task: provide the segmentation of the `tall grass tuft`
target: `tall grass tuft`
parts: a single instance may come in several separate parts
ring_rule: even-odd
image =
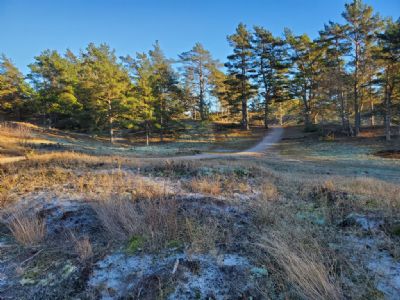
[[[45,239],[46,233],[46,225],[43,219],[39,218],[39,216],[35,214],[33,215],[28,214],[28,212],[17,212],[12,216],[12,220],[9,224],[9,228],[12,234],[17,241],[21,244],[25,246],[33,246],[37,245]]]

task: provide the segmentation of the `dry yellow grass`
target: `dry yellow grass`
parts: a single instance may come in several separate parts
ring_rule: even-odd
[[[224,194],[243,193],[247,193],[252,189],[246,180],[239,180],[236,178],[219,175],[214,176],[205,176],[201,177],[199,176],[192,179],[185,183],[184,186],[192,192],[206,194],[216,196]]]
[[[400,187],[396,184],[379,180],[374,178],[362,177],[351,178],[339,176],[310,180],[304,180],[297,183],[300,187],[299,194],[301,198],[306,199],[311,197],[318,198],[313,200],[332,201],[342,200],[342,204],[348,206],[355,210],[372,209],[379,209],[388,214],[397,214],[400,209]],[[340,198],[350,198],[354,200],[344,199]]]
[[[38,244],[43,241],[46,235],[46,225],[44,221],[36,215],[31,215],[27,212],[20,211],[13,214],[11,222],[9,224],[9,228],[12,234],[17,241],[21,244],[25,246],[34,246]]]
[[[187,183],[187,186],[191,192],[201,193],[205,194],[209,194],[214,196],[219,195],[223,192],[222,185],[219,177],[198,177],[191,180]]]
[[[118,240],[128,240],[136,236],[145,239],[147,247],[152,250],[159,249],[165,246],[171,240],[179,239],[178,211],[178,207],[175,200],[166,198],[136,201],[123,199],[114,198],[114,199],[99,201],[92,205],[110,238]]]
[[[0,135],[8,137],[12,137],[22,139],[28,139],[32,137],[32,130],[33,126],[31,124],[27,123],[7,122],[2,122],[4,123],[0,123]]]
[[[290,283],[297,291],[300,295],[306,299],[318,300],[323,299],[336,300],[343,299],[340,287],[337,279],[335,275],[332,271],[332,266],[327,265],[326,258],[322,250],[314,240],[309,246],[297,240],[291,235],[285,235],[284,230],[278,233],[271,233],[263,237],[260,244],[273,259],[278,266],[278,272],[282,272],[282,278]]]
[[[117,198],[122,198],[131,200],[142,199],[159,199],[171,194],[165,182],[159,182],[142,176],[119,170],[110,172],[98,173],[88,172],[77,178],[74,184],[78,191],[86,195],[100,199],[107,200]]]
[[[260,185],[260,197],[264,200],[270,201],[277,200],[279,196],[279,194],[277,188],[275,184],[267,180],[264,180]]]
[[[0,156],[21,156],[25,154],[26,150],[26,146],[28,142],[32,137],[32,129],[24,123],[4,122],[0,124]]]

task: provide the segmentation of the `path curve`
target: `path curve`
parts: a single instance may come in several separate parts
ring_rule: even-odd
[[[205,159],[209,159],[225,157],[251,156],[261,156],[267,150],[281,140],[284,130],[282,127],[272,127],[265,136],[259,143],[252,147],[244,151],[229,153],[204,153],[192,155],[183,156],[179,156],[168,158],[169,159],[187,160],[188,159],[192,160]],[[166,158],[153,158],[156,159],[168,159]]]

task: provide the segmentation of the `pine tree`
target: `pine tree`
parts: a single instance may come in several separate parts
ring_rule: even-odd
[[[144,126],[146,134],[146,145],[149,146],[149,139],[151,130],[156,120],[154,114],[156,100],[153,89],[154,85],[154,71],[150,59],[146,53],[137,53],[135,60],[128,56],[123,59],[132,73],[132,78],[134,82],[134,96],[136,100],[136,104],[135,109],[137,110],[138,114],[131,110],[131,114],[135,114],[136,118],[134,120],[135,123],[142,123]]]
[[[184,75],[182,79],[181,86],[183,99],[183,104],[185,112],[189,112],[193,120],[197,120],[197,113],[199,110],[199,101],[198,96],[196,93],[195,78],[194,71],[190,69],[186,69]]]
[[[200,43],[196,43],[194,47],[189,51],[183,53],[179,56],[184,65],[186,80],[193,80],[193,84],[198,100],[198,106],[201,120],[206,120],[206,115],[205,113],[206,109],[206,98],[210,98],[208,93],[213,73],[213,69],[217,68],[217,63],[212,57],[210,52],[205,49]]]
[[[282,101],[286,98],[287,76],[286,77],[289,65],[287,59],[287,52],[285,48],[285,43],[282,39],[274,37],[271,32],[268,31],[261,27],[256,26],[254,29],[253,45],[255,56],[254,63],[254,67],[256,71],[255,77],[261,89],[261,94],[264,98],[264,124],[265,128],[268,128],[268,121],[269,105],[272,100],[278,101]]]
[[[292,65],[291,72],[292,76],[290,85],[291,95],[297,99],[301,99],[303,106],[304,123],[307,130],[311,128],[311,117],[314,117],[314,124],[317,116],[315,109],[318,104],[318,90],[317,90],[322,69],[323,48],[311,40],[308,36],[304,34],[300,36],[294,36],[291,31],[286,29],[285,31],[286,39],[291,47],[290,53],[291,55]]]
[[[80,97],[84,98],[87,112],[91,117],[93,129],[109,129],[110,143],[114,143],[114,127],[120,124],[125,115],[127,110],[129,111],[129,100],[131,99],[129,94],[132,90],[132,85],[127,70],[118,62],[114,52],[108,45],[102,44],[97,47],[93,44],[89,44],[86,50],[81,56],[82,64],[79,75],[80,83]]]
[[[49,127],[58,121],[63,120],[67,120],[71,123],[70,126],[74,126],[78,122],[76,118],[82,108],[82,104],[77,99],[75,91],[78,80],[78,65],[76,59],[71,52],[67,52],[66,57],[62,57],[57,51],[45,50],[40,55],[35,57],[35,62],[29,65],[31,71],[28,76],[33,84],[37,94],[37,101],[39,105],[41,113],[47,120]]]
[[[32,92],[29,86],[25,81],[23,75],[11,61],[10,59],[3,54],[0,58],[0,111],[4,114],[8,114],[16,117],[18,120],[21,119],[21,112],[26,106],[26,104],[32,93]]]
[[[241,125],[243,130],[249,130],[248,113],[248,102],[255,92],[255,87],[250,83],[252,75],[255,71],[252,67],[253,63],[254,54],[251,42],[251,33],[249,32],[244,24],[240,23],[236,29],[236,33],[227,37],[229,43],[233,50],[233,54],[228,56],[228,61],[225,65],[228,69],[228,73],[236,77],[240,84],[241,111],[242,115]]]
[[[230,92],[231,90],[228,84],[228,77],[225,73],[218,69],[214,69],[212,79],[211,86],[212,84],[211,93],[212,96],[218,99],[219,113],[224,117],[230,117],[230,104],[229,100],[235,98],[235,99],[239,97],[233,97]]]
[[[172,69],[171,61],[166,58],[157,40],[153,49],[148,53],[152,64],[154,80],[153,91],[156,99],[155,110],[155,116],[157,121],[156,125],[159,129],[160,135],[160,140],[163,141],[164,132],[175,116],[182,113],[184,107],[183,105],[181,91],[178,85],[178,74]]]
[[[325,24],[324,29],[319,32],[320,36],[318,41],[322,46],[326,48],[325,54],[323,59],[324,65],[324,79],[326,83],[323,88],[327,91],[333,103],[335,103],[339,113],[343,131],[350,133],[349,110],[346,92],[347,79],[348,77],[345,68],[345,56],[348,55],[350,48],[350,43],[345,38],[345,27],[337,23],[331,22]]]
[[[375,56],[380,62],[382,72],[378,82],[381,84],[384,96],[385,126],[385,135],[388,142],[391,138],[391,124],[393,100],[400,101],[400,19],[395,22],[389,20],[387,23],[386,28],[384,33],[378,35],[379,41],[380,49],[377,49]]]
[[[362,98],[365,86],[368,76],[366,73],[369,62],[369,58],[371,51],[371,47],[374,43],[376,38],[376,34],[381,26],[381,22],[379,16],[373,13],[372,7],[364,4],[361,0],[355,0],[351,3],[345,5],[345,10],[342,15],[347,22],[346,27],[346,38],[352,46],[351,51],[351,58],[350,65],[353,71],[354,125],[354,134],[358,136],[361,125],[361,112]]]

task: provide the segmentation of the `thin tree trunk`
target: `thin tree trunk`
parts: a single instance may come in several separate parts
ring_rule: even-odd
[[[146,120],[146,146],[149,146],[149,122],[150,121]]]
[[[113,124],[112,107],[111,102],[112,101],[108,100],[108,111],[109,127],[110,143],[113,144],[114,142],[114,135]]]
[[[390,129],[391,123],[391,102],[388,84],[388,71],[386,71],[386,75],[385,92],[385,136],[387,141],[390,141],[391,139],[391,127]]]
[[[306,129],[309,129],[311,126],[311,112],[308,100],[307,99],[307,91],[306,87],[304,87],[302,101],[303,99],[304,111],[304,124]]]
[[[160,122],[160,142],[163,142],[164,121],[164,117],[163,117],[165,110],[165,101],[163,100],[161,101],[161,105]]]
[[[340,92],[340,107],[341,105],[340,111],[342,127],[342,130],[345,131],[346,129],[346,121],[345,114],[344,99],[343,94],[344,93]]]
[[[245,66],[245,60],[242,56],[242,71],[241,86],[242,92],[241,90],[242,96],[242,129],[247,130],[249,130],[248,118],[247,105],[246,85],[246,70],[244,66]]]
[[[374,103],[372,99],[370,104],[371,106],[371,116],[370,120],[372,128],[374,125],[375,127],[375,123],[374,108]]]
[[[359,48],[358,43],[356,43],[355,56],[355,60],[354,89],[354,114],[355,121],[354,119],[355,129],[355,133],[354,131],[355,136],[358,136],[360,129],[360,120],[361,122],[359,109],[358,80],[358,76],[359,52]]]
[[[283,103],[279,102],[279,118],[280,126],[284,125],[283,124],[283,113],[282,104]]]
[[[371,112],[370,123],[372,127],[375,126],[375,119],[374,112],[375,114],[374,107],[374,102],[372,90],[372,83],[371,85],[372,79],[370,75],[369,82],[369,90],[370,106]]]
[[[200,88],[199,95],[199,103],[200,117],[202,121],[205,120],[204,105],[204,81],[203,74],[202,65],[200,62],[199,71],[199,90]]]
[[[268,123],[269,123],[268,119],[269,107],[268,108],[269,104],[269,100],[268,97],[269,99],[267,92],[265,95],[264,112],[264,126],[267,130],[268,128]]]
[[[247,106],[247,102],[245,97],[243,97],[242,102],[242,128],[245,130],[249,130],[248,117]]]

